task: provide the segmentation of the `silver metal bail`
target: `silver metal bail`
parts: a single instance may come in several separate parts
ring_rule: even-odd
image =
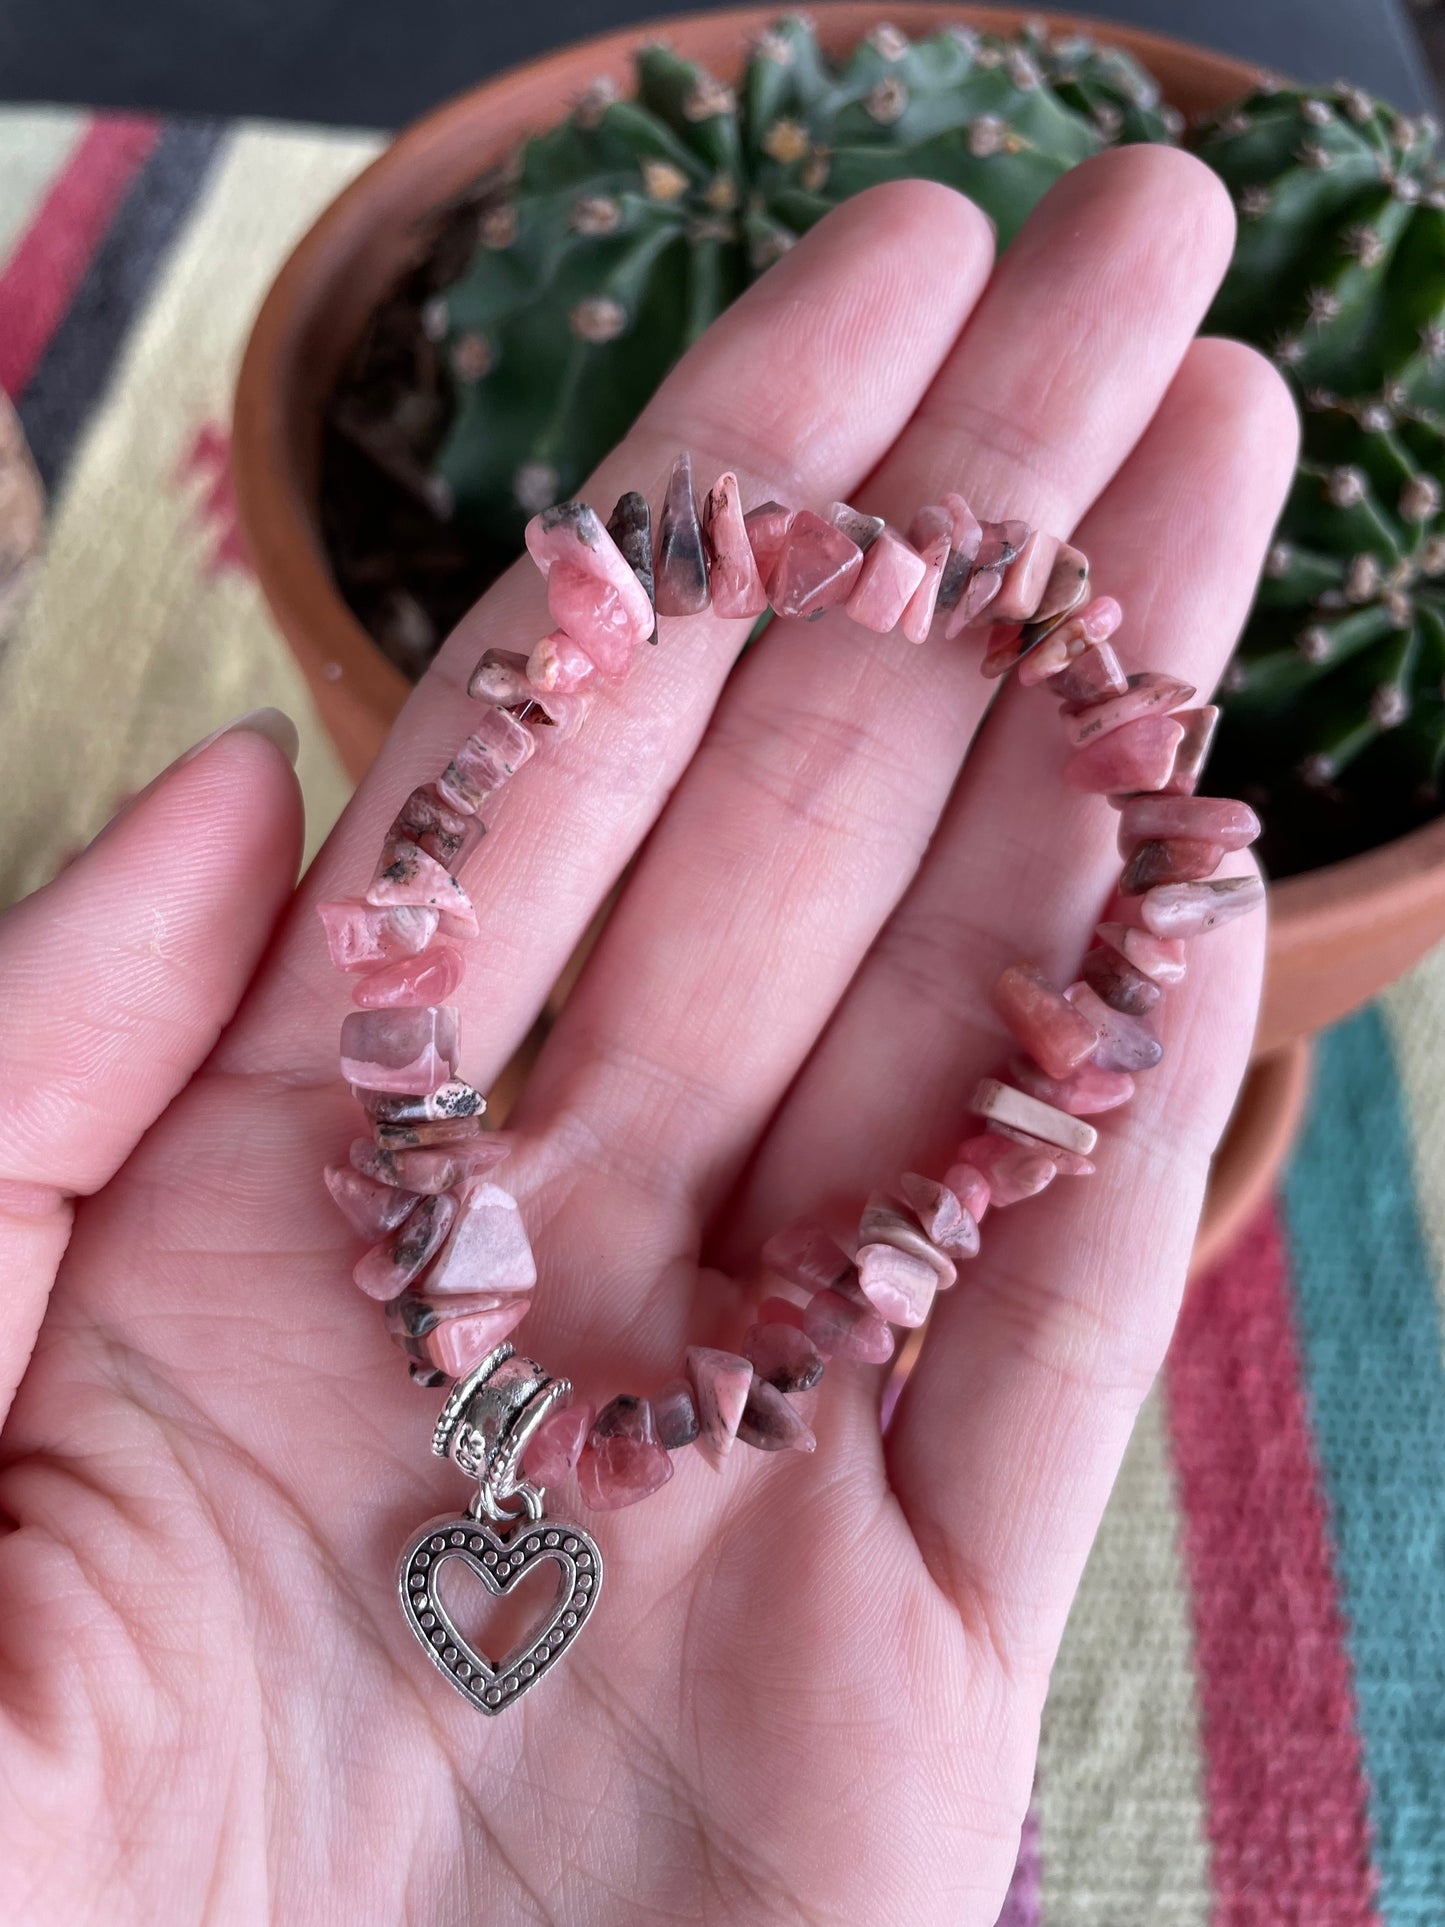
[[[521,1462],[527,1446],[545,1416],[569,1400],[573,1389],[567,1379],[553,1379],[538,1362],[518,1355],[510,1343],[502,1343],[452,1388],[437,1420],[431,1447],[436,1455],[450,1458],[467,1477],[477,1481],[478,1491],[470,1509],[473,1515],[503,1522],[525,1514],[533,1520],[542,1516],[544,1494],[521,1477]]]

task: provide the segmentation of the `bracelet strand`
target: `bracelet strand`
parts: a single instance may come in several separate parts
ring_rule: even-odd
[[[1195,795],[1219,713],[1168,673],[1127,673],[1112,643],[1123,616],[1117,601],[1092,594],[1087,559],[1075,548],[1017,521],[982,522],[956,492],[918,510],[905,534],[840,502],[821,513],[768,501],[743,512],[736,475],[723,473],[700,505],[686,452],[676,459],[655,522],[642,494],[624,493],[606,523],[582,501],[563,502],[528,523],[526,547],[545,578],[552,629],[527,656],[489,648],[468,682],[480,716],[444,770],[401,803],[364,896],[318,906],[333,964],[352,978],[355,1008],[341,1025],[341,1069],[365,1113],[366,1131],[324,1175],[333,1200],[369,1245],[353,1269],[357,1285],[385,1305],[387,1326],[421,1385],[455,1384],[442,1431],[458,1422],[457,1390],[496,1375],[538,1278],[517,1202],[492,1174],[511,1149],[505,1133],[483,1129],[484,1096],[460,1078],[457,992],[478,918],[458,874],[484,834],[483,807],[544,744],[578,732],[596,682],[621,680],[663,616],[816,617],[839,606],[860,626],[917,643],[975,632],[984,644],[980,671],[1052,693],[1067,744],[1064,781],[1115,806],[1121,867],[1113,914],[1098,925],[1076,981],[1059,988],[1026,959],[1007,964],[992,987],[992,1005],[1020,1050],[971,1096],[978,1125],[938,1178],[911,1171],[868,1199],[849,1241],[806,1218],[779,1231],[761,1250],[761,1269],[773,1283],[736,1351],[690,1347],[674,1379],[645,1397],[619,1393],[597,1409],[546,1380],[507,1470],[537,1517],[542,1490],[573,1474],[586,1505],[604,1511],[637,1502],[672,1478],[675,1453],[695,1443],[719,1466],[737,1440],[763,1451],[815,1449],[810,1406],[830,1361],[883,1365],[894,1354],[894,1327],[917,1328],[978,1250],[984,1213],[1035,1197],[1057,1178],[1091,1176],[1099,1132],[1090,1119],[1126,1103],[1163,1051],[1152,1020],[1166,989],[1184,979],[1187,941],[1258,906],[1264,894],[1258,876],[1216,878],[1223,857],[1252,843],[1261,826],[1245,803]],[[488,1669],[444,1620],[416,1630],[471,1675],[471,1696],[490,1711],[534,1676]],[[410,1569],[408,1606],[433,1601],[425,1564]],[[536,1556],[564,1557],[555,1532],[537,1540]]]

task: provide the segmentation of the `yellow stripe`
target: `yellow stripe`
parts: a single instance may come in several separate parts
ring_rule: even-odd
[[[28,227],[39,204],[70,153],[88,117],[75,109],[43,107],[6,110],[0,117],[0,271],[5,266],[18,240]]]
[[[315,214],[376,150],[375,138],[247,127],[234,134],[121,356],[111,389],[78,444],[60,499],[53,505],[48,551],[33,595],[0,657],[0,766],[21,806],[0,859],[0,903],[34,889],[103,824],[117,805],[192,742],[248,707],[275,703],[297,718],[302,738],[300,774],[307,801],[308,849],[313,851],[345,801],[349,789],[285,645],[271,625],[254,582],[238,571],[207,573],[217,534],[200,516],[201,479],[179,480],[185,458],[205,423],[228,424],[234,377],[252,317],[280,261]]]
[[[1075,1604],[1053,1677],[1041,1738],[1038,1791],[1043,1921],[1047,1927],[1208,1927],[1211,1909],[1197,1705],[1194,1691],[1186,1587],[1178,1549],[1178,1523],[1160,1393],[1156,1391],[1143,1410]]]

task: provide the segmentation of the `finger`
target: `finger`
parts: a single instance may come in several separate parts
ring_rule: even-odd
[[[852,489],[907,420],[954,335],[991,258],[992,238],[979,213],[950,190],[910,181],[865,193],[830,215],[748,292],[692,349],[585,491],[605,516],[623,489],[643,489],[652,501],[678,447],[691,447],[700,477],[735,465],[752,500],[772,492],[825,497]],[[464,1075],[486,1085],[514,1050],[609,888],[641,841],[689,757],[749,625],[704,617],[665,622],[658,648],[641,651],[625,687],[599,690],[578,740],[544,748],[498,802],[497,822],[461,878],[475,892],[485,929],[461,995]],[[225,1068],[281,1067],[296,1079],[335,1077],[336,992],[313,913],[317,900],[359,893],[369,881],[386,825],[410,789],[440,771],[470,726],[463,685],[485,646],[528,650],[549,625],[541,577],[525,560],[499,582],[441,651],[305,883],[272,974],[225,1045]]]
[[[103,1187],[209,1053],[250,977],[293,885],[301,849],[301,796],[278,740],[294,758],[295,729],[275,712],[262,712],[177,763],[57,879],[0,918],[0,1408],[3,1419],[29,1357],[71,1229],[73,1201]]]
[[[978,639],[913,647],[898,636],[874,637],[835,612],[816,623],[777,623],[739,669],[529,1087],[525,1115],[544,1124],[564,1116],[626,1148],[630,1162],[715,1205],[812,1046],[926,848],[990,689],[977,675]],[[1172,150],[1122,150],[1067,176],[1046,198],[1008,254],[911,424],[863,493],[863,504],[899,523],[945,488],[960,485],[985,515],[1021,516],[1042,527],[1067,530],[1130,450],[1177,367],[1228,259],[1233,216],[1211,173]]]
[[[988,1215],[983,1254],[939,1308],[889,1441],[891,1475],[936,1575],[1025,1664],[1047,1669],[1131,1426],[1172,1330],[1208,1167],[1248,1056],[1262,963],[1263,919],[1254,919],[1191,944],[1188,982],[1170,997],[1160,1024],[1166,1055],[1127,1109],[1101,1118],[1096,1178],[1059,1182],[1029,1206]],[[1027,954],[1068,982],[1118,874],[1114,815],[1103,798],[1064,803],[1061,742],[1046,693],[1010,687],[986,726],[927,866],[869,963],[781,1129],[775,1155],[806,1160],[807,1131],[839,1075],[875,1095],[866,1130],[833,1135],[828,1183],[864,1189],[903,1168],[944,1169],[951,1143],[970,1131],[965,1108],[975,1080],[1006,1057],[1009,1044],[988,1012],[988,985],[1007,957]],[[1193,350],[1144,441],[1081,532],[1102,584],[1117,588],[1129,614],[1124,636],[1130,662],[1177,671],[1205,691],[1213,686],[1243,619],[1294,461],[1293,409],[1278,377],[1252,350],[1206,341]],[[872,1028],[886,1020],[891,1044],[885,1057]]]

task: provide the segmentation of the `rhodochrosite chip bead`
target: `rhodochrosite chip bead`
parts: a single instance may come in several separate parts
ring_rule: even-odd
[[[372,1090],[406,1093],[431,1092],[456,1075],[458,1060],[457,1012],[449,1006],[353,1012],[343,1020],[341,1035],[341,1072],[346,1081]]]

